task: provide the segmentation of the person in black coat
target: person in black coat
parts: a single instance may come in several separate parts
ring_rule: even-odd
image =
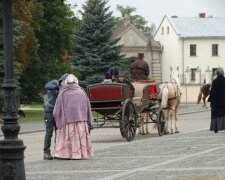
[[[216,72],[217,76],[213,81],[210,93],[211,111],[211,120],[210,131],[214,131],[216,134],[218,131],[225,130],[225,81],[224,72],[223,68],[218,68]]]

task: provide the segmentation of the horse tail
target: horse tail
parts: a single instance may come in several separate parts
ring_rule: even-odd
[[[199,104],[201,100],[202,96],[202,92],[200,87],[199,96],[198,94],[197,104]]]
[[[166,108],[168,105],[168,88],[166,85],[163,89],[162,94],[161,104],[161,108]]]

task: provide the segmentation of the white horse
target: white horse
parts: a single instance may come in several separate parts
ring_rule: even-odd
[[[179,66],[175,71],[171,68],[173,67],[170,67],[171,72],[170,76],[171,80],[170,82],[166,82],[160,85],[160,92],[158,96],[161,100],[160,105],[166,112],[165,114],[166,116],[165,133],[168,134],[179,133],[179,131],[177,127],[177,123],[178,117],[177,118],[178,113],[178,109],[180,104],[181,96],[180,86],[179,73]]]

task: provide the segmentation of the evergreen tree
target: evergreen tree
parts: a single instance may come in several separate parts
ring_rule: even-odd
[[[109,68],[115,67],[120,69],[124,69],[127,65],[125,62],[124,57],[121,53],[121,46],[117,45],[118,39],[113,39],[112,34],[115,27],[115,20],[110,11],[109,13],[109,7],[107,7],[107,0],[89,0],[83,6],[83,10],[82,14],[83,16],[83,20],[82,24],[77,32],[75,36],[75,44],[74,55],[72,63],[74,69],[79,72],[79,83],[84,87],[91,84],[101,82],[104,78],[104,72]]]

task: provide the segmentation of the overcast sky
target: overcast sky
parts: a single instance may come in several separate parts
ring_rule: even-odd
[[[124,7],[128,6],[137,8],[136,9],[136,13],[132,14],[135,15],[135,14],[143,16],[148,22],[148,26],[154,22],[157,28],[165,14],[169,16],[176,15],[179,17],[194,17],[198,16],[198,13],[203,12],[205,12],[207,17],[207,15],[211,15],[215,17],[225,17],[225,0],[108,0],[108,6],[111,6],[110,10],[113,11],[113,15],[116,16],[120,16],[120,13],[116,10],[116,6],[118,5],[122,5]],[[77,4],[78,6],[76,9],[81,9],[81,4],[83,4],[88,0],[68,0],[66,1],[72,5]]]

